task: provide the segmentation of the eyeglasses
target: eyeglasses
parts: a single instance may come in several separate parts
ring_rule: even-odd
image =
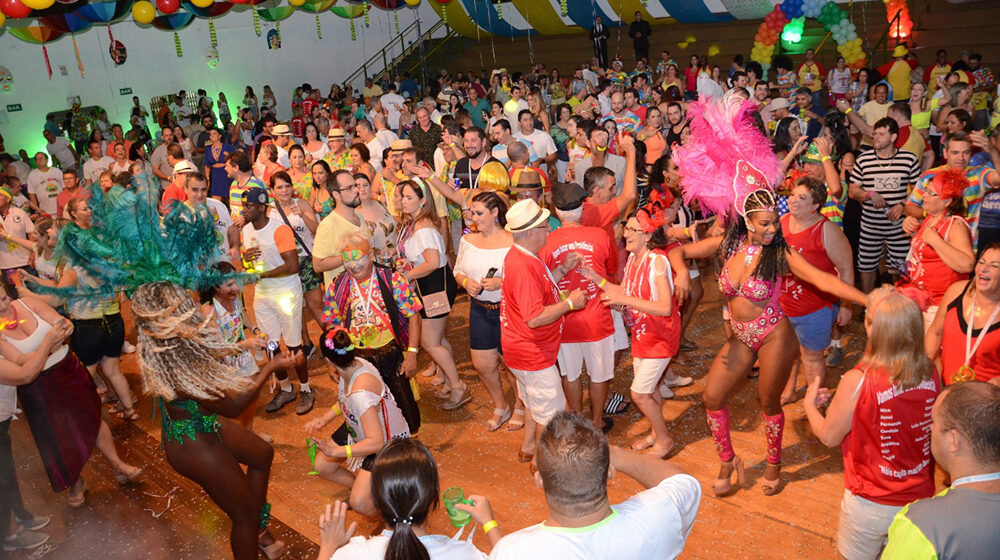
[[[350,184],[352,185],[336,189],[330,189],[334,192],[342,192],[346,191],[359,190],[359,186],[355,183]]]
[[[642,229],[638,228],[634,228],[626,226],[623,230],[625,234],[634,234],[645,233]]]

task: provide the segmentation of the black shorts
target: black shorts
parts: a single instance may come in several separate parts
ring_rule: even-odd
[[[119,312],[99,319],[73,319],[74,331],[70,340],[70,347],[85,366],[91,366],[98,363],[102,358],[120,358],[123,344],[125,340],[125,324]]]
[[[470,297],[469,326],[470,348],[474,350],[496,350],[502,353],[501,346],[500,313],[499,304],[481,303]],[[495,304],[496,308],[492,308]]]
[[[331,436],[332,440],[339,445],[347,445],[349,441],[348,436],[349,434],[347,424],[345,421]],[[363,459],[360,468],[371,473],[376,455],[375,453],[367,455]]]

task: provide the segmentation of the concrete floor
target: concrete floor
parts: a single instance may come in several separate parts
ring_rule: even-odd
[[[694,559],[725,558],[834,558],[834,541],[843,486],[841,450],[825,448],[811,435],[800,401],[785,407],[786,423],[783,458],[785,486],[777,496],[765,497],[756,483],[763,472],[765,442],[754,381],[748,379],[731,398],[733,444],[747,466],[748,488],[724,499],[711,496],[710,483],[717,473],[718,461],[700,400],[708,367],[722,343],[719,296],[713,282],[705,282],[706,294],[688,336],[701,347],[683,354],[674,365],[677,374],[695,376],[695,384],[676,390],[677,396],[663,405],[669,427],[682,448],[671,460],[702,481],[705,492],[696,523],[681,557]],[[109,420],[123,456],[130,462],[148,467],[139,484],[120,491],[105,460],[97,454],[83,472],[90,489],[86,507],[73,511],[65,505],[65,495],[55,496],[49,487],[25,422],[13,423],[14,451],[25,501],[34,512],[53,516],[50,544],[33,552],[8,555],[13,559],[66,558],[206,560],[229,558],[228,521],[196,485],[178,476],[166,464],[159,446],[159,422],[151,418],[151,400],[142,396],[139,409],[143,419],[131,424],[114,417]],[[490,498],[496,517],[506,532],[542,521],[546,514],[542,492],[533,486],[528,467],[515,461],[522,432],[486,432],[484,426],[493,408],[469,361],[467,341],[467,300],[460,296],[448,329],[462,377],[473,388],[474,401],[459,411],[438,410],[426,378],[419,378],[425,398],[420,402],[424,421],[419,436],[438,459],[442,487],[457,486]],[[288,560],[314,558],[318,539],[317,518],[324,504],[348,497],[347,489],[305,474],[310,470],[302,428],[306,421],[334,403],[336,387],[326,375],[322,359],[310,361],[311,383],[319,391],[313,413],[299,418],[290,405],[277,414],[265,414],[261,404],[255,428],[274,437],[275,456],[269,497],[277,531],[292,548]],[[634,406],[616,420],[609,437],[612,444],[626,446],[650,428]],[[857,361],[861,350],[860,321],[851,324],[844,363],[828,375],[827,386],[834,387],[842,372]],[[632,480],[620,475],[608,484],[612,503],[622,501],[641,488]],[[632,366],[626,354],[620,361],[611,389],[627,393]],[[450,535],[454,532],[442,508],[432,516],[431,530]],[[133,355],[125,357],[123,366],[136,393],[141,388]],[[359,523],[359,534],[371,534],[377,522],[350,514]],[[484,551],[488,542],[477,529],[474,541]],[[261,403],[271,398],[266,388]],[[314,341],[319,333],[312,324]]]

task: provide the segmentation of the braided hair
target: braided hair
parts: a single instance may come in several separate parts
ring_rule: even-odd
[[[721,248],[721,254],[723,258],[728,258],[735,254],[747,239],[749,232],[747,224],[750,219],[750,214],[756,211],[771,211],[770,207],[774,198],[766,199],[753,192],[747,199],[744,206],[746,217],[738,217],[732,220],[726,230]],[[780,276],[787,274],[789,270],[786,253],[789,249],[779,226],[772,242],[762,247],[761,255],[755,270],[753,276],[760,279],[773,282]]]

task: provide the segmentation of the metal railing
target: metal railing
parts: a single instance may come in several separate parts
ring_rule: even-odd
[[[890,38],[890,32],[895,25],[896,29],[896,36],[895,38],[897,46],[901,43],[900,32],[902,10],[899,10],[888,23],[884,31],[878,40],[868,53],[868,60],[874,64],[874,55],[881,50],[883,55],[883,63],[889,60],[889,47],[888,43]]]
[[[362,78],[366,80],[370,78],[377,82],[385,77],[404,59],[418,50],[421,54],[421,61],[423,60],[424,42],[431,39],[443,27],[447,28],[445,38],[453,34],[453,30],[445,24],[443,20],[439,20],[426,31],[421,31],[420,20],[418,19],[404,29],[384,47],[363,62],[361,66],[343,82],[357,87],[357,81]],[[426,83],[426,68],[422,68],[422,78]],[[396,50],[400,50],[399,54],[391,54]],[[415,65],[406,71],[414,70]],[[407,44],[407,42],[408,37],[412,37]]]

